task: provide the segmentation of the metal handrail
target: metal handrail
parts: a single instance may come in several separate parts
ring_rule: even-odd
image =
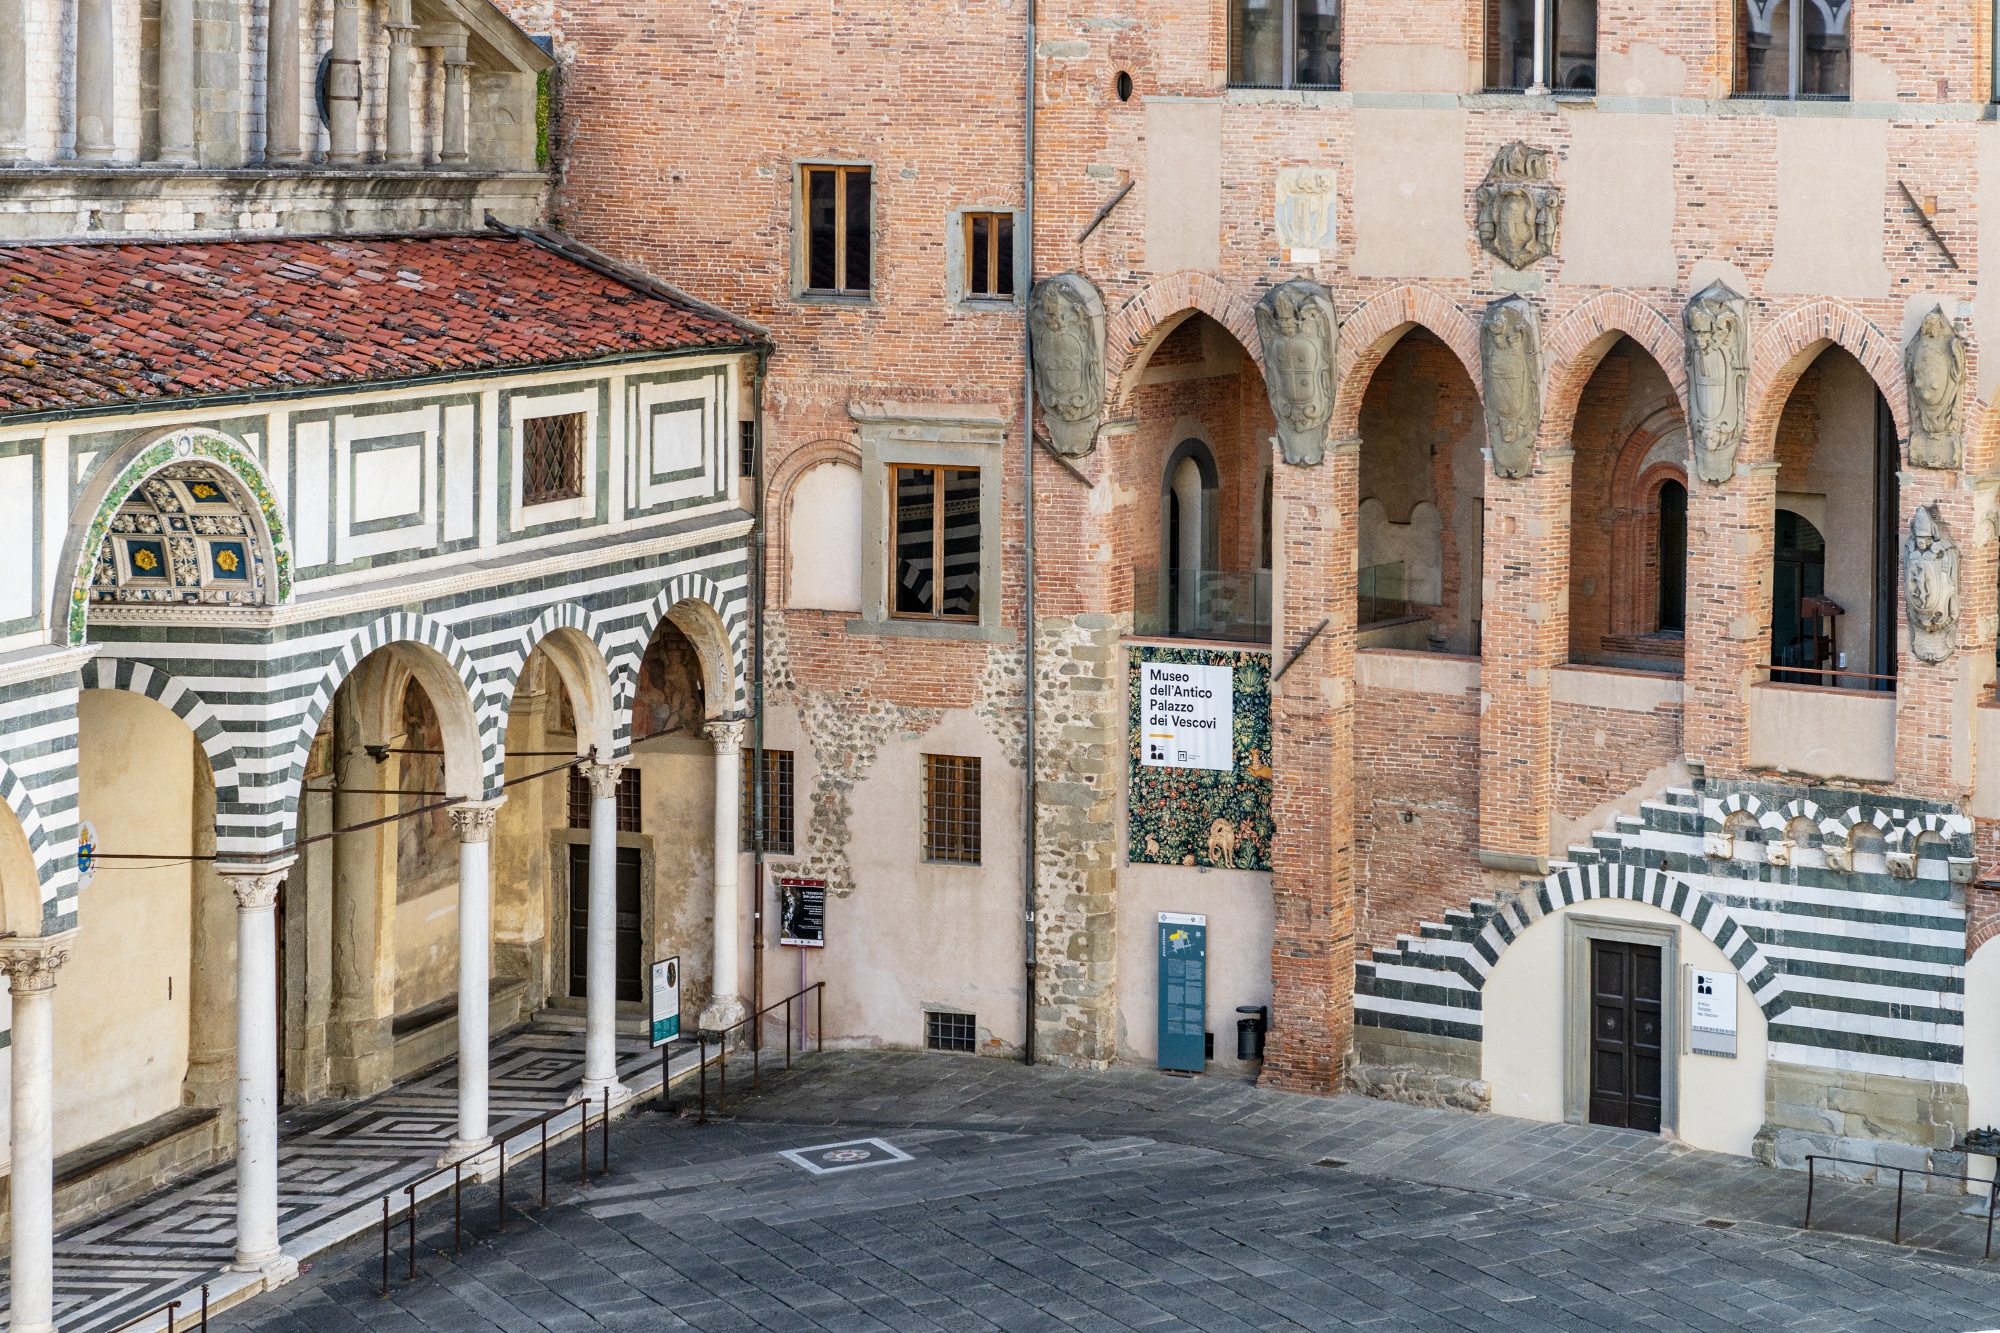
[[[178,1297],[143,1312],[114,1327],[107,1333],[121,1333],[162,1310],[167,1311],[166,1333],[175,1333],[178,1308],[186,1302]],[[208,1306],[209,1284],[203,1283],[200,1289],[200,1321],[198,1327],[205,1333],[208,1326]]]
[[[407,1195],[404,1212],[408,1227],[407,1281],[416,1278],[418,1187],[448,1171],[453,1174],[454,1232],[454,1257],[462,1253],[463,1223],[462,1195],[464,1166],[494,1151],[497,1158],[497,1230],[504,1232],[506,1216],[506,1145],[512,1140],[539,1130],[540,1208],[547,1209],[549,1123],[574,1109],[578,1109],[579,1182],[588,1185],[590,1105],[587,1101],[559,1107],[496,1138],[490,1148],[433,1170],[382,1196],[382,1226],[381,1291],[385,1297],[389,1290],[390,1236],[396,1219],[392,1218],[391,1199],[399,1191]],[[599,1119],[602,1129],[600,1144],[600,1176],[609,1173],[610,1090],[606,1087]]]
[[[786,1068],[790,1069],[792,1049],[792,1007],[797,1002],[799,1014],[799,1051],[804,1054],[805,997],[812,994],[816,999],[814,1039],[816,1051],[823,1051],[824,991],[826,983],[821,981],[774,1002],[744,1019],[717,1031],[698,1031],[700,1091],[698,1124],[707,1125],[707,1073],[711,1060],[706,1047],[713,1038],[719,1049],[714,1060],[718,1067],[718,1115],[726,1114],[727,1041],[730,1034],[748,1025],[757,1024],[752,1033],[759,1038],[752,1043],[753,1067],[753,1090],[760,1088],[761,1020],[782,1008],[786,1014],[786,1035],[785,1056]]]
[[[1815,1162],[1822,1160],[1871,1167],[1877,1170],[1896,1170],[1898,1177],[1893,1243],[1901,1244],[1904,1178],[1908,1174],[1956,1180],[1967,1183],[1989,1184],[1984,1260],[1990,1260],[1996,1207],[2000,1205],[2000,1173],[1989,1183],[1970,1176],[1915,1168],[1889,1167],[1877,1162],[1826,1155],[1808,1154],[1805,1159],[1808,1165],[1808,1192],[1803,1229],[1810,1229],[1816,1176]]]

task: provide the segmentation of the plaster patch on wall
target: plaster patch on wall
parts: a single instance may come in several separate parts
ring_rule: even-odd
[[[1770,291],[1853,297],[1887,296],[1891,278],[1883,258],[1888,159],[1886,121],[1786,117],[1777,120],[1777,213],[1773,257],[1766,284]]]
[[[1363,109],[1354,112],[1353,214],[1356,234],[1352,270],[1359,277],[1471,278],[1472,272],[1465,190],[1465,113],[1457,111]]]
[[[1632,42],[1624,52],[1608,49],[1599,51],[1598,86],[1602,93],[1637,97],[1682,96],[1687,92],[1687,68],[1683,60],[1650,43]]]
[[[1672,117],[1582,114],[1567,116],[1573,142],[1564,169],[1568,213],[1562,233],[1562,282],[1611,286],[1664,286],[1673,284],[1678,269],[1673,240],[1675,124]],[[1632,207],[1635,198],[1649,201],[1646,207]]]

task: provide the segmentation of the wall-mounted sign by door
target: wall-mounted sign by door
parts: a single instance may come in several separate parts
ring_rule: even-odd
[[[676,956],[652,963],[650,992],[651,1002],[651,1046],[659,1047],[677,1038],[681,1031],[680,959]]]
[[[1690,1047],[1694,1054],[1733,1058],[1737,1057],[1737,986],[1735,973],[1691,970],[1688,990],[1690,1001]]]
[[[1200,1073],[1205,1069],[1206,1041],[1206,916],[1163,912],[1158,915],[1159,960],[1158,983],[1158,1064],[1161,1069]]]
[[[779,897],[780,921],[780,944],[785,947],[824,948],[826,888],[825,881],[816,879],[780,878],[776,881]]]

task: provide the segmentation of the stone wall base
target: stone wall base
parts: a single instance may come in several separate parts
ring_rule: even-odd
[[[1753,1142],[1753,1156],[1763,1164],[1804,1171],[1808,1155],[1848,1159],[1844,1162],[1821,1162],[1815,1169],[1843,1179],[1893,1181],[1895,1168],[1958,1174],[1965,1172],[1965,1155],[1950,1151],[1967,1126],[1967,1092],[1962,1084],[1919,1081],[1885,1075],[1825,1069],[1773,1061],[1767,1067],[1766,1121]],[[1960,1193],[1964,1187],[1960,1182],[1923,1178],[1908,1183],[1931,1192]]]
[[[1374,1027],[1357,1027],[1344,1076],[1348,1089],[1379,1099],[1430,1107],[1448,1107],[1477,1112],[1491,1110],[1491,1088],[1481,1077],[1481,1043]]]

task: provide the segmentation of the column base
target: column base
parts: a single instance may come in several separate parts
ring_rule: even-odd
[[[8,1333],[56,1333],[56,1326],[53,1321],[46,1321],[32,1322],[11,1321],[7,1326]]]
[[[606,1091],[610,1092],[610,1100],[614,1104],[631,1099],[633,1094],[629,1088],[616,1080],[595,1079],[585,1078],[569,1095],[565,1105],[575,1105],[586,1101],[597,1107],[602,1108]]]
[[[740,996],[728,995],[714,998],[702,1011],[698,1019],[698,1028],[707,1031],[723,1031],[745,1021],[749,1016],[748,1006]]]
[[[436,1163],[441,1168],[463,1163],[470,1178],[477,1181],[487,1179],[495,1169],[497,1154],[494,1150],[494,1141],[490,1136],[475,1142],[454,1138]]]
[[[257,1273],[261,1275],[267,1290],[286,1284],[299,1277],[299,1265],[297,1259],[278,1250],[261,1255],[237,1255],[230,1265],[232,1271]]]

